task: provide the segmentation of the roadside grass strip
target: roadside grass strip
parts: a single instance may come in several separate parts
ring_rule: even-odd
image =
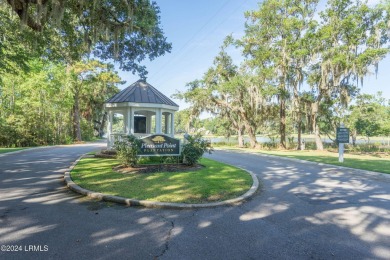
[[[0,148],[0,154],[2,153],[6,153],[13,152],[26,149],[27,148]]]
[[[338,153],[331,152],[325,151],[268,151],[262,150],[257,152],[266,154],[303,160],[346,167],[384,173],[390,174],[390,157],[384,157],[369,155],[344,154],[344,162],[340,163],[338,160]]]

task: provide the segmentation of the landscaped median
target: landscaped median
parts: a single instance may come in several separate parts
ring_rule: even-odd
[[[259,184],[256,176],[244,170],[235,167],[211,160],[203,158],[200,163],[203,167],[186,171],[176,172],[132,173],[122,173],[114,171],[113,168],[120,163],[115,159],[89,158],[81,158],[74,167],[70,173],[71,181],[65,174],[65,179],[71,189],[75,190],[72,185],[77,187],[76,191],[92,197],[124,203],[130,205],[141,205],[151,207],[191,208],[196,207],[216,206],[228,204],[233,204],[248,198],[257,190]]]

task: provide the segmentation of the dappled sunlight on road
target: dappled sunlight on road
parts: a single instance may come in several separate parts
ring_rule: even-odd
[[[31,236],[44,232],[55,229],[57,226],[57,224],[42,225],[34,222],[27,217],[13,217],[12,224],[8,216],[11,212],[6,211],[7,215],[3,214],[0,219],[0,223],[5,226],[0,229],[0,235],[2,243],[9,243],[7,244],[15,243],[15,238],[22,240]],[[25,209],[20,209],[23,210]]]
[[[241,215],[239,219],[242,221],[251,221],[251,220],[264,218],[274,214],[280,213],[288,209],[289,209],[289,205],[285,204],[284,204],[264,203],[260,209],[255,210],[251,210],[248,212]]]
[[[312,216],[306,218],[307,221],[316,225],[325,225],[330,223],[339,227],[342,229],[348,230],[356,237],[363,241],[371,243],[375,243],[373,250],[378,253],[378,257],[387,258],[390,254],[389,242],[390,240],[390,211],[382,208],[367,206],[363,206],[361,207],[347,207],[324,211],[317,213]]]
[[[390,194],[382,194],[380,195],[371,195],[370,198],[374,199],[389,200],[390,200]]]
[[[101,259],[118,258],[147,259],[288,259],[387,259],[390,254],[390,179],[374,175],[366,176],[362,173],[332,167],[297,163],[253,155],[224,153],[221,160],[250,170],[260,178],[261,189],[253,198],[237,206],[190,210],[151,209],[123,206],[89,199],[68,190],[63,183],[62,174],[75,159],[76,155],[67,159],[61,155],[46,152],[33,158],[40,163],[14,165],[1,157],[0,182],[0,243],[35,244],[48,244],[50,253],[43,257],[57,259],[65,255],[75,259],[88,252],[92,252]],[[180,187],[171,185],[168,179],[165,183],[159,182],[144,189],[166,189],[176,193]],[[118,185],[116,181],[106,185]],[[170,177],[177,178],[173,173]]]
[[[368,174],[350,169],[342,169],[331,166],[297,162],[254,154],[247,154],[218,151],[221,155],[215,155],[219,160],[237,165],[253,172],[257,175],[262,183],[262,192],[257,196],[246,203],[240,206],[241,212],[238,216],[238,221],[235,225],[250,224],[255,230],[258,226],[260,234],[267,228],[271,233],[280,232],[293,244],[298,247],[305,244],[312,245],[308,248],[303,246],[298,254],[298,258],[308,258],[329,258],[334,257],[339,258],[347,251],[350,258],[365,258],[388,259],[390,252],[390,202],[390,177],[379,174]],[[267,242],[263,241],[257,245],[264,247]],[[216,223],[212,221],[207,227],[212,227]],[[276,242],[280,245],[284,242]],[[213,155],[208,157],[213,159]]]
[[[140,231],[136,232],[126,232],[118,234],[117,235],[117,230],[108,230],[105,232],[100,232],[99,231],[100,235],[92,234],[91,236],[94,240],[95,241],[94,244],[99,246],[100,245],[110,243],[115,243],[116,241],[126,239],[134,236],[140,234]]]
[[[23,201],[23,202],[30,203],[40,203],[44,205],[50,205],[55,204],[62,203],[66,201],[74,200],[74,197],[70,196],[64,196],[63,192],[60,190],[57,191],[47,192],[42,192],[38,194],[40,195],[35,195],[31,196]]]
[[[201,221],[198,225],[199,228],[206,228],[210,226],[211,224],[212,226],[212,222],[210,221]]]

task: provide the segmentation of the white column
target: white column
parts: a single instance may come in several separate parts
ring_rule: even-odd
[[[169,134],[170,127],[169,124],[169,120],[170,118],[168,113],[165,113],[164,115],[165,125],[164,130],[165,134]]]
[[[128,135],[132,134],[131,129],[132,120],[131,113],[131,107],[128,107],[127,109],[126,118],[127,116],[126,133]]]
[[[161,129],[162,115],[161,108],[158,108],[156,111],[156,134],[160,134],[161,133]]]
[[[129,134],[134,134],[134,109],[131,107],[128,108],[129,114],[128,112],[129,116]]]
[[[150,112],[146,112],[146,132],[147,134],[151,134],[151,130],[152,130],[151,126],[152,120],[151,121],[152,114]]]
[[[107,132],[107,147],[110,148],[111,148],[112,144],[112,136],[111,138],[112,130],[113,113],[112,111],[108,111],[108,115]]]
[[[128,111],[126,108],[123,112],[123,130],[124,134],[127,134],[128,132]]]
[[[170,121],[171,125],[171,132],[170,133],[173,138],[175,133],[174,128],[174,112],[172,112],[171,115],[171,123]]]

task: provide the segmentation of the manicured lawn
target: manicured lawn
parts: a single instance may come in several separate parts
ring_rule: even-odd
[[[147,200],[164,202],[191,203],[202,203],[220,201],[236,197],[245,193],[252,186],[252,178],[248,173],[240,169],[208,159],[202,159],[201,164],[205,166],[201,169],[182,172],[168,172],[133,174],[124,174],[115,172],[111,169],[120,163],[116,160],[112,159],[92,158],[83,158],[71,172],[71,176],[74,182],[80,186],[90,190],[107,194],[142,200]]]
[[[27,148],[0,148],[0,154],[2,153],[15,152],[13,151],[23,150]]]
[[[366,155],[344,154],[344,162],[342,163],[338,162],[338,153],[331,152],[325,151],[266,151],[262,150],[258,152],[262,153],[280,156],[316,162],[342,166],[353,168],[366,170],[386,173],[390,174],[390,159],[388,156],[383,158],[375,156],[370,155]]]

